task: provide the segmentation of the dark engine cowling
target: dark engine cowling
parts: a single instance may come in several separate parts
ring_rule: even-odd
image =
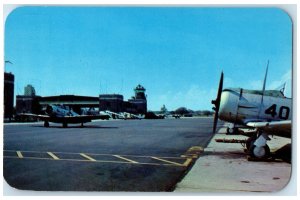
[[[46,111],[45,109],[46,114],[51,115],[53,114],[53,110],[52,106],[48,105],[47,104]]]

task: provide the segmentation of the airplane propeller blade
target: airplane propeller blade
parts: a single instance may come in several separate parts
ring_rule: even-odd
[[[219,112],[220,103],[221,99],[221,95],[223,87],[223,79],[224,75],[222,71],[219,84],[219,86],[216,100],[212,100],[212,104],[213,104],[216,106],[212,108],[215,112],[213,127],[213,133],[215,133],[217,125]]]

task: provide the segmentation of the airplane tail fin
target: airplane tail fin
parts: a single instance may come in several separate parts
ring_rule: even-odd
[[[286,83],[285,81],[284,83],[275,89],[275,90],[280,91],[284,96],[285,91]]]

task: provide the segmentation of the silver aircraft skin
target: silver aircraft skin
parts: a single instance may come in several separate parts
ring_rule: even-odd
[[[23,113],[19,115],[25,116],[29,116],[37,118],[43,121],[44,121],[44,127],[49,127],[49,122],[58,123],[62,123],[62,124],[65,129],[68,125],[69,124],[73,124],[80,123],[83,128],[83,124],[91,121],[97,119],[107,119],[109,118],[105,115],[80,115],[75,112],[71,109],[66,106],[62,105],[47,105],[46,109],[45,110],[45,114],[39,114]]]
[[[111,117],[109,118],[116,119],[125,119],[125,117],[122,113],[118,113],[107,110],[106,111],[102,111],[105,113],[109,115]]]
[[[141,115],[136,115],[131,113],[125,112],[120,112],[118,113],[107,110],[106,111],[102,111],[107,114],[113,119],[121,119],[125,120],[130,119],[138,119],[140,120],[145,118]]]
[[[263,88],[262,90],[247,90],[240,88],[234,88],[222,89],[223,85],[223,73],[222,71],[219,87],[217,99],[211,102],[216,106],[212,109],[216,110],[215,116],[213,133],[215,132],[218,118],[221,120],[234,124],[234,131],[238,132],[236,127],[246,127],[256,129],[256,132],[247,141],[246,146],[251,156],[258,158],[268,158],[270,155],[270,150],[267,144],[267,140],[270,140],[269,135],[275,135],[283,137],[291,138],[291,127],[292,105],[292,99],[285,97],[282,91],[276,90],[265,90],[265,86],[268,67],[267,68]],[[232,127],[227,129],[231,129]]]

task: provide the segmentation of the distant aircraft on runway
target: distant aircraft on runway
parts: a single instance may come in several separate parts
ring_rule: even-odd
[[[125,116],[124,115],[120,113],[116,113],[108,110],[104,111],[103,112],[108,114],[111,118],[116,119],[125,119]]]
[[[111,111],[109,111],[107,110],[102,112],[109,114],[111,118],[116,119],[125,119],[123,120],[130,119],[140,119],[140,120],[144,118],[144,117],[140,115],[136,115],[131,113],[125,112],[116,113]]]
[[[125,119],[139,119],[140,120],[144,118],[142,115],[136,115],[131,113],[125,112],[123,112],[123,114],[125,117]]]
[[[218,119],[233,123],[233,127],[228,127],[228,132],[238,132],[238,128],[245,127],[257,129],[256,131],[247,141],[246,146],[252,157],[259,158],[268,158],[270,155],[270,150],[267,144],[267,140],[271,140],[268,136],[269,134],[274,135],[291,138],[291,126],[292,104],[292,99],[285,97],[282,91],[276,90],[266,90],[265,88],[268,69],[268,64],[267,67],[262,90],[248,90],[240,88],[233,88],[223,89],[223,71],[219,83],[219,87],[216,100],[211,101],[216,106],[213,108],[215,112],[213,128],[213,133],[215,133]]]
[[[62,123],[62,124],[65,129],[68,125],[69,124],[73,124],[80,123],[83,128],[83,124],[91,121],[97,119],[107,119],[110,117],[107,115],[102,115],[104,114],[96,115],[80,115],[75,112],[71,109],[68,109],[66,106],[62,105],[48,105],[45,111],[45,115],[40,115],[28,113],[23,113],[19,115],[24,116],[28,116],[35,117],[43,121],[44,121],[44,127],[49,127],[49,122],[58,123]]]

